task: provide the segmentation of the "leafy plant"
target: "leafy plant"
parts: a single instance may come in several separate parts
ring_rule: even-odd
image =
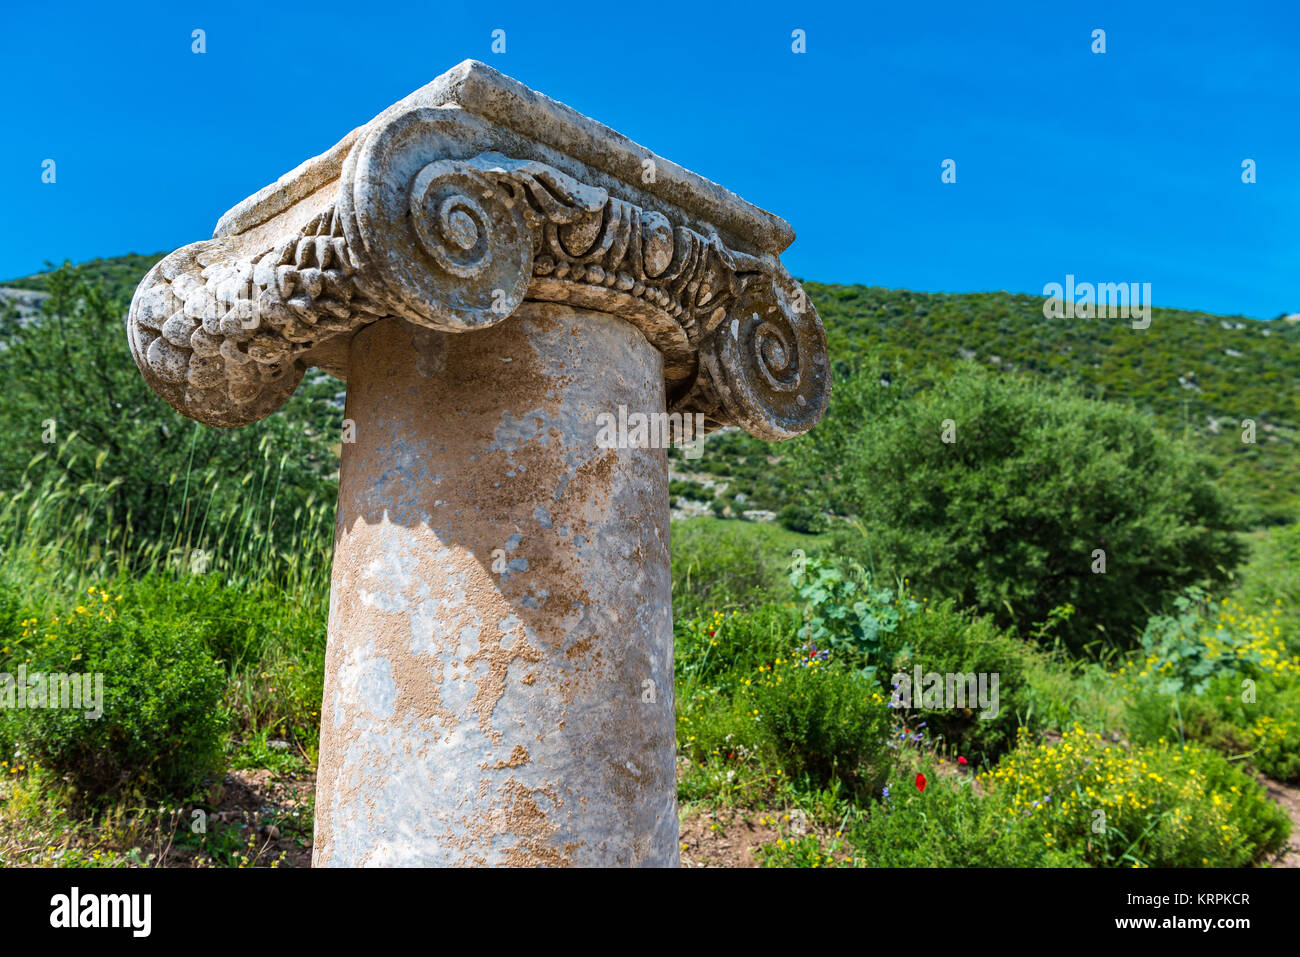
[[[13,673],[21,663],[28,676],[57,674],[100,677],[93,703],[83,698],[81,707],[41,707],[10,711],[15,738],[27,759],[75,786],[80,801],[96,803],[121,794],[186,797],[219,766],[224,747],[226,716],[219,706],[225,685],[222,667],[208,654],[202,637],[192,629],[146,616],[129,607],[119,613],[120,604],[112,593],[92,586],[82,604],[45,622],[27,618],[21,639],[9,646],[6,670]]]
[[[762,735],[781,769],[793,780],[806,779],[812,787],[823,787],[839,779],[869,791],[887,775],[892,761],[886,745],[890,712],[874,683],[837,663],[802,665],[784,661],[749,687]]]
[[[1075,726],[1054,742],[1034,742],[1026,735],[1017,749],[981,778],[988,797],[986,810],[1009,828],[1031,825],[1047,846],[1067,849],[1094,866],[1237,867],[1260,861],[1284,847],[1291,827],[1284,811],[1269,801],[1261,786],[1221,756],[1198,746],[1159,742],[1150,746],[1125,748],[1104,743],[1099,736]]]
[[[920,608],[914,600],[906,599],[901,606],[895,603],[895,593],[892,589],[873,586],[868,573],[857,563],[849,563],[844,568],[829,559],[798,557],[791,567],[790,580],[804,604],[804,623],[799,633],[800,637],[813,646],[844,654],[862,663],[861,670],[865,676],[875,675],[883,636],[897,630],[901,614]]]
[[[1189,585],[1223,579],[1243,554],[1234,504],[1217,485],[1210,463],[1194,449],[1165,437],[1150,417],[1118,404],[1090,401],[1065,388],[1014,376],[997,376],[968,365],[949,375],[918,374],[909,382],[865,370],[837,389],[839,403],[819,428],[822,436],[795,449],[808,488],[832,488],[837,507],[861,522],[861,533],[841,533],[836,544],[847,556],[871,555],[875,570],[924,583],[931,598],[947,597],[1024,631],[1067,603],[1078,610],[1058,631],[1076,651],[1099,638],[1119,647],[1132,644],[1147,618]]]
[[[1207,606],[1206,593],[1194,586],[1174,600],[1175,614],[1152,616],[1142,634],[1140,649],[1146,660],[1143,673],[1155,676],[1159,693],[1169,695],[1186,692],[1196,695],[1204,693],[1212,678],[1220,674],[1239,671],[1242,665],[1259,665],[1262,660],[1261,651],[1250,647],[1235,632],[1218,629],[1213,644],[1200,639]]]

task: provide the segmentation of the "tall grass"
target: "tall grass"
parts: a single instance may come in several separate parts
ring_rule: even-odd
[[[333,484],[310,490],[285,521],[281,491],[287,456],[274,456],[268,436],[258,446],[260,460],[236,481],[211,467],[197,471],[190,465],[168,477],[166,497],[160,508],[162,532],[143,541],[136,533],[131,513],[114,513],[113,493],[125,479],[104,472],[105,452],[95,454],[87,478],[71,481],[69,475],[88,472],[72,468],[79,461],[75,431],[56,446],[33,457],[13,490],[0,490],[0,574],[32,573],[53,588],[80,592],[87,584],[125,577],[213,575],[231,587],[248,588],[268,584],[292,594],[319,595],[328,591],[333,529]]]

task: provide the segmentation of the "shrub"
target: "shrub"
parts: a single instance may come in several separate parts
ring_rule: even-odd
[[[702,502],[710,502],[713,497],[712,491],[702,484],[693,480],[678,480],[674,479],[669,482],[669,494],[672,499],[682,498]]]
[[[1033,651],[1013,635],[997,628],[989,617],[976,618],[957,610],[952,600],[933,604],[913,597],[905,582],[897,589],[878,587],[859,565],[814,558],[796,564],[790,576],[805,604],[804,624],[799,633],[805,643],[799,652],[805,657],[820,657],[825,653],[873,678],[892,697],[891,678],[901,671],[909,676],[910,699],[906,719],[913,725],[925,724],[932,735],[942,735],[947,744],[971,755],[995,756],[1010,746],[1025,691],[1024,668]],[[992,691],[992,675],[997,675],[997,711],[980,709],[974,701],[961,708],[925,707],[920,688],[913,688],[911,678],[918,666],[923,674],[989,675],[985,687]],[[902,705],[901,697],[890,705]]]
[[[1019,377],[997,376],[969,366],[909,393],[901,382],[883,386],[877,373],[863,373],[837,388],[836,405],[811,442],[798,444],[793,452],[803,488],[860,521],[863,534],[843,537],[842,547],[867,556],[874,569],[924,582],[933,597],[954,597],[960,605],[993,615],[1000,626],[1046,621],[1051,609],[1071,604],[1079,611],[1061,633],[1076,649],[1102,633],[1124,644],[1183,587],[1201,580],[1221,580],[1240,559],[1243,550],[1234,533],[1239,523],[1228,496],[1217,487],[1207,460],[1158,431],[1152,418],[1120,405],[1086,400],[1060,387]],[[1094,573],[1096,548],[1106,552],[1105,574]],[[948,420],[956,433],[944,440]]]
[[[1244,758],[1259,771],[1282,781],[1300,780],[1300,685],[1271,677],[1252,679],[1253,686],[1248,694],[1239,675],[1225,674],[1214,679],[1202,694],[1166,694],[1148,689],[1134,691],[1130,698],[1129,725],[1134,739],[1145,741],[1184,739],[1200,742],[1233,758]]]
[[[787,529],[805,534],[815,535],[824,533],[828,530],[829,524],[823,512],[818,508],[812,506],[793,504],[787,504],[781,508],[777,515],[777,521]]]
[[[265,731],[276,737],[297,740],[310,751],[317,743],[326,639],[327,595],[303,588],[291,595],[270,584],[248,588],[228,587],[214,575],[187,575],[174,582],[160,575],[121,584],[126,603],[157,620],[190,630],[202,637],[211,656],[223,662],[228,678],[225,705],[233,720],[232,729],[243,738]]]
[[[892,663],[886,674],[904,673],[913,677],[918,666],[923,674],[990,675],[986,686],[992,692],[992,674],[997,676],[997,712],[985,714],[976,701],[959,708],[925,708],[920,688],[909,685],[912,708],[905,713],[909,724],[914,726],[923,721],[932,735],[942,735],[947,746],[964,755],[992,760],[1014,744],[1015,731],[1027,697],[1026,667],[1033,650],[1009,632],[998,629],[989,617],[973,617],[957,610],[952,600],[935,603],[907,601],[905,597],[897,627],[886,635],[883,651]]]
[[[987,813],[983,800],[974,792],[971,778],[937,774],[932,765],[904,763],[890,776],[885,793],[844,832],[851,850],[849,864],[868,867],[1077,867],[1082,863],[1072,850],[1049,846],[1036,831],[1022,826],[1008,827]],[[922,792],[915,784],[918,771],[925,775],[927,785]]]
[[[1055,743],[1032,743],[1028,737],[993,770],[980,777],[988,793],[986,810],[1009,829],[1032,823],[1047,846],[1065,849],[1094,866],[1237,867],[1261,861],[1284,847],[1290,828],[1286,814],[1267,799],[1263,788],[1219,755],[1195,745],[1105,746],[1100,737],[1076,726]]]
[[[805,780],[813,787],[825,787],[835,779],[870,791],[888,774],[891,759],[886,745],[890,711],[875,684],[837,663],[797,662],[780,659],[770,668],[765,668],[748,689],[763,737],[778,766],[794,781]]]
[[[225,683],[222,667],[209,655],[200,636],[190,629],[147,617],[128,607],[119,614],[120,603],[109,592],[91,587],[83,605],[44,624],[29,618],[17,646],[10,646],[8,671],[14,672],[19,664],[25,665],[29,680],[36,674],[102,674],[102,716],[90,720],[84,712],[92,709],[44,708],[13,711],[16,736],[25,754],[40,766],[64,778],[78,790],[78,799],[91,802],[117,792],[185,798],[218,765],[223,751],[225,716],[219,706]]]
[[[1282,609],[1278,606],[1254,612],[1231,598],[1210,605],[1199,593],[1179,600],[1177,615],[1153,617],[1144,633],[1140,652],[1118,672],[1127,685],[1131,731],[1139,740],[1192,739],[1236,757],[1245,757],[1260,771],[1283,780],[1300,779],[1300,658],[1291,655],[1281,632]]]
[[[727,672],[751,673],[764,663],[786,654],[793,647],[798,620],[797,613],[792,606],[769,603],[743,612],[715,612],[707,617],[677,621],[675,629],[675,673],[681,683],[693,685],[703,682],[717,684]]]
[[[715,687],[678,692],[677,744],[684,766],[678,780],[678,793],[680,801],[711,799],[728,802],[739,796],[752,798],[758,793],[768,790],[769,779],[775,776],[766,759],[760,726],[746,700]]]
[[[823,650],[833,653],[859,668],[865,676],[873,676],[881,663],[881,649],[884,636],[896,630],[901,615],[919,609],[918,602],[904,596],[897,599],[894,590],[874,585],[865,570],[855,563],[839,564],[828,559],[810,558],[794,562],[789,576],[799,598],[804,601],[804,623],[799,633],[811,652]]]
[[[1281,609],[1275,608],[1265,612],[1250,612],[1238,602],[1226,598],[1213,608],[1198,589],[1194,589],[1175,601],[1176,615],[1153,615],[1142,634],[1137,675],[1156,683],[1159,691],[1169,694],[1184,691],[1201,694],[1214,677],[1223,674],[1240,674],[1249,678],[1268,674],[1283,678],[1300,678],[1300,658],[1290,656],[1277,623]]]

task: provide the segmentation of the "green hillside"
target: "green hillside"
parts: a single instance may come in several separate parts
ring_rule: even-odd
[[[129,303],[135,288],[146,272],[167,253],[159,253],[148,255],[130,253],[123,256],[95,259],[77,266],[87,278],[101,284],[108,296]],[[43,272],[33,275],[0,282],[0,286],[26,289],[43,292],[49,292],[49,272]]]
[[[839,381],[855,365],[878,364],[885,377],[908,374],[933,366],[945,371],[966,360],[994,369],[1071,381],[1093,398],[1129,403],[1156,416],[1166,430],[1203,446],[1223,468],[1223,480],[1244,507],[1250,524],[1283,524],[1294,520],[1300,477],[1297,427],[1300,423],[1300,324],[1282,320],[1265,321],[1156,307],[1149,328],[1137,331],[1124,319],[1053,320],[1043,317],[1043,298],[1010,292],[939,294],[805,282],[805,286],[823,318]],[[755,507],[780,510],[784,472],[772,459],[783,450],[739,434],[720,437],[692,470],[729,478],[728,495],[740,490]],[[1256,444],[1242,442],[1243,419],[1255,420]]]
[[[1136,330],[1124,319],[1045,319],[1042,297],[1004,292],[947,294],[805,282],[823,319],[838,377],[863,364],[879,365],[887,376],[932,367],[945,371],[966,360],[993,369],[1071,381],[1090,397],[1129,403],[1156,416],[1166,430],[1201,445],[1221,465],[1223,482],[1238,500],[1252,526],[1293,522],[1300,493],[1300,323],[1156,308],[1148,329]],[[712,437],[705,457],[692,462],[675,456],[677,470],[726,484],[714,507],[720,513],[739,515],[750,508],[778,512],[789,503],[787,474],[781,465],[788,447],[773,446],[734,432]],[[77,267],[87,279],[101,283],[109,297],[127,303],[138,281],[162,255],[130,255],[92,260]],[[0,282],[4,286],[45,291],[48,273]],[[715,497],[699,487],[678,483],[674,492],[688,490],[707,502]],[[1242,442],[1244,419],[1255,421],[1256,443]]]

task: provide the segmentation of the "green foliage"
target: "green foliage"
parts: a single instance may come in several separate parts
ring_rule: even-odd
[[[1264,660],[1264,651],[1254,643],[1248,633],[1218,628],[1213,642],[1200,641],[1206,607],[1206,595],[1201,589],[1193,587],[1175,599],[1173,614],[1151,616],[1141,637],[1140,653],[1146,660],[1145,670],[1158,680],[1156,690],[1165,696],[1189,691],[1193,695],[1202,695],[1214,677],[1239,673],[1255,673]]]
[[[841,539],[842,547],[865,554],[880,569],[924,582],[932,597],[949,597],[992,616],[1001,626],[1046,621],[1052,609],[1071,604],[1079,612],[1060,631],[1075,648],[1100,634],[1119,644],[1129,642],[1148,616],[1190,583],[1223,579],[1241,556],[1234,513],[1203,459],[1157,432],[1149,418],[1120,406],[1089,401],[1045,384],[991,375],[969,366],[909,393],[902,384],[880,385],[878,375],[865,373],[840,386],[840,404],[824,424],[821,443],[800,447],[800,468],[808,484],[834,489],[834,505],[859,519],[862,534]],[[1097,548],[1105,551],[1105,574],[1095,573]],[[956,441],[944,442],[945,430],[954,427]]]
[[[708,617],[714,609],[749,607],[774,601],[781,602],[793,599],[794,595],[787,576],[792,552],[799,547],[812,555],[824,544],[824,540],[794,533],[772,524],[742,523],[706,518],[673,523],[671,560],[674,605],[677,618]]]
[[[1300,656],[1291,654],[1282,631],[1284,608],[1276,603],[1264,607],[1232,597],[1212,604],[1201,593],[1193,593],[1180,602],[1177,616],[1154,616],[1144,637],[1143,645],[1119,671],[1128,703],[1128,722],[1135,737],[1142,740],[1195,740],[1242,760],[1265,773],[1286,780],[1300,775]]]
[[[1110,735],[1120,734],[1125,727],[1127,707],[1124,688],[1101,662],[1070,657],[1062,648],[1048,652],[1038,652],[1025,660],[1024,688],[1013,696],[1017,725],[1033,731],[1055,730],[1078,723],[1088,731]]]
[[[675,479],[669,482],[669,494],[671,499],[676,500],[680,498],[694,501],[709,502],[713,500],[713,493],[701,483],[691,480],[679,480]]]
[[[287,413],[239,430],[214,430],[181,417],[154,395],[133,363],[122,324],[123,306],[77,268],[66,267],[44,278],[50,295],[41,320],[8,332],[0,342],[0,419],[9,427],[9,441],[0,446],[0,547],[7,559],[19,554],[45,563],[51,574],[89,571],[97,577],[185,564],[197,549],[217,573],[246,581],[280,575],[285,582],[320,571],[332,540],[334,438],[340,413],[319,398],[320,385],[310,385],[291,401]]]
[[[749,687],[765,741],[779,766],[793,781],[806,780],[814,787],[824,787],[836,779],[869,791],[885,779],[891,763],[886,745],[890,714],[874,683],[837,663],[783,663]]]
[[[882,651],[891,663],[885,674],[902,672],[912,676],[917,666],[924,673],[967,675],[997,675],[997,712],[985,715],[974,701],[964,708],[925,708],[920,688],[911,687],[911,709],[903,713],[910,727],[918,727],[923,723],[932,736],[941,736],[948,750],[971,758],[993,759],[1014,744],[1015,729],[1027,708],[1026,668],[1035,651],[1011,633],[998,629],[988,617],[975,618],[956,609],[951,600],[939,603],[909,601],[900,611],[897,626],[887,634]]]
[[[1253,687],[1246,693],[1239,675],[1225,674],[1212,679],[1202,694],[1133,693],[1128,719],[1134,739],[1151,743],[1163,740],[1194,740],[1235,759],[1242,759],[1261,772],[1281,781],[1300,781],[1300,684],[1270,676],[1252,680]]]
[[[201,636],[210,655],[226,665],[224,707],[231,717],[233,731],[241,738],[271,737],[290,741],[294,751],[314,752],[319,734],[319,713],[323,684],[328,598],[325,589],[286,592],[268,584],[252,588],[226,586],[216,575],[187,575],[176,580],[159,576],[125,582],[120,587],[125,603],[144,609],[151,618],[174,623]]]
[[[826,649],[861,663],[864,676],[874,675],[883,638],[897,629],[900,615],[916,611],[920,606],[914,600],[905,599],[900,607],[895,601],[894,590],[874,586],[865,570],[853,563],[843,566],[826,559],[799,557],[793,564],[789,578],[804,606],[804,623],[798,634],[815,649]]]
[[[1277,626],[1291,654],[1300,655],[1300,523],[1254,532],[1251,537],[1249,562],[1240,572],[1239,596],[1242,603],[1252,607],[1272,606],[1278,610]]]
[[[679,679],[692,683],[720,683],[729,672],[748,674],[764,664],[790,652],[798,624],[798,614],[791,605],[770,603],[740,612],[725,613],[716,612],[706,618],[678,619],[675,628],[675,673]]]
[[[1025,741],[983,778],[988,793],[986,811],[1009,828],[1031,823],[1047,846],[1067,850],[1093,866],[1234,867],[1258,862],[1284,847],[1290,828],[1286,813],[1268,800],[1262,787],[1218,754],[1198,747],[1164,744],[1127,748],[1105,745],[1098,736],[1075,727],[1054,743]]]
[[[1244,503],[1248,522],[1264,525],[1292,523],[1300,507],[1300,324],[1161,308],[1154,309],[1150,328],[1137,332],[1124,319],[1064,321],[1043,317],[1043,297],[1006,292],[949,294],[808,282],[803,284],[823,317],[837,377],[832,410],[842,402],[839,390],[849,369],[870,355],[893,378],[898,370],[916,370],[932,364],[945,374],[968,359],[981,365],[1075,386],[1091,398],[1130,404],[1155,416],[1165,431],[1182,436],[1213,458],[1220,480],[1233,499]],[[1242,443],[1241,421],[1249,416],[1258,422],[1258,442]],[[816,429],[809,438],[821,444]]]
[[[784,527],[793,531],[811,535],[823,534],[829,530],[829,523],[822,511],[816,507],[796,504],[791,503],[783,506],[777,515],[777,521]]]
[[[989,813],[972,787],[971,778],[940,775],[930,763],[900,765],[888,781],[889,796],[872,804],[868,812],[856,818],[845,834],[848,851],[846,863],[861,867],[1072,867],[1081,863],[1073,853],[1046,845],[1039,834],[1024,826],[1008,827]],[[924,773],[927,783],[923,791],[916,788],[916,773]]]
[[[88,804],[119,794],[186,797],[221,765],[226,719],[220,704],[225,685],[221,667],[210,655],[200,634],[178,622],[156,619],[92,586],[81,605],[45,621],[27,618],[22,634],[6,648],[4,670],[14,675],[21,664],[31,682],[34,675],[102,675],[102,715],[87,717],[95,708],[83,700],[81,708],[45,707],[7,711],[17,743],[26,758],[73,785]]]

